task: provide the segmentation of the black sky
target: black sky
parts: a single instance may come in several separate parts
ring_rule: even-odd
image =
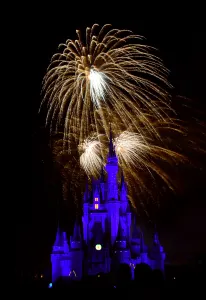
[[[171,11],[166,9],[164,13],[154,11],[149,14],[145,11],[129,14],[102,15],[81,12],[79,16],[72,17],[73,11],[70,7],[62,7],[45,9],[38,9],[34,12],[32,7],[28,8],[32,15],[31,19],[23,23],[23,38],[27,51],[23,64],[26,83],[24,89],[26,108],[31,102],[32,140],[32,182],[31,191],[22,198],[22,205],[20,205],[20,216],[17,223],[17,264],[32,265],[40,265],[49,260],[48,254],[54,238],[57,219],[56,212],[56,204],[61,198],[61,191],[59,187],[60,178],[52,163],[51,154],[48,144],[49,140],[48,132],[43,128],[43,122],[37,114],[41,98],[40,96],[41,82],[52,55],[56,52],[58,44],[69,38],[75,38],[75,29],[82,29],[95,23],[102,25],[110,22],[114,27],[131,29],[137,34],[145,36],[149,44],[159,49],[159,53],[165,64],[171,70],[170,80],[174,87],[176,93],[193,99],[197,105],[201,104],[205,108],[205,71],[206,61],[205,56],[206,50],[204,36],[205,38],[204,20],[200,14],[177,13],[178,9]],[[168,206],[165,212],[166,218],[162,212],[159,222],[162,241],[170,258],[175,257],[185,256],[202,251],[206,251],[205,238],[206,234],[205,230],[206,226],[205,216],[206,212],[204,178],[199,177],[192,186],[193,180],[188,181],[190,188],[180,200],[177,196],[169,212]],[[72,210],[68,206],[66,211]],[[23,252],[23,245],[27,245]]]

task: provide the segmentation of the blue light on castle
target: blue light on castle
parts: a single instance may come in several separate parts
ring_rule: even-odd
[[[136,225],[135,218],[132,214],[127,196],[127,190],[123,175],[121,181],[120,187],[117,180],[118,166],[118,161],[113,148],[111,136],[110,139],[109,153],[106,166],[107,180],[105,180],[103,172],[99,180],[93,181],[91,192],[87,184],[84,196],[82,224],[75,223],[73,234],[70,238],[69,243],[65,232],[61,232],[60,228],[58,228],[51,255],[52,273],[52,282],[55,282],[59,277],[64,276],[69,277],[75,280],[80,280],[83,275],[95,275],[99,273],[108,273],[118,268],[119,264],[126,263],[131,267],[131,271],[132,279],[134,276],[134,269],[136,264],[145,263],[149,265],[152,269],[159,269],[164,271],[164,266],[165,254],[162,246],[160,245],[157,232],[154,235],[153,244],[150,249],[145,245],[142,231]]]

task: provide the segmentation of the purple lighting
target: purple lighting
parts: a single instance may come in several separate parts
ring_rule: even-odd
[[[164,266],[165,254],[163,248],[160,244],[157,232],[154,233],[154,238],[153,245],[149,248],[145,245],[142,230],[136,226],[135,218],[131,211],[127,195],[127,189],[123,174],[120,187],[117,180],[118,166],[118,161],[113,146],[111,136],[109,152],[105,169],[107,173],[107,180],[104,180],[103,171],[100,180],[93,181],[91,191],[87,186],[84,194],[83,215],[81,224],[75,223],[73,235],[68,240],[65,232],[61,232],[60,228],[57,229],[56,237],[51,255],[52,271],[52,282],[54,282],[61,276],[69,277],[75,280],[81,280],[83,273],[90,275],[96,275],[100,273],[107,273],[116,268],[121,264],[126,264],[130,266],[132,278],[134,278],[134,270],[136,265],[142,263],[146,263],[153,269],[159,269],[164,271]],[[83,242],[86,246],[86,253],[83,247]]]

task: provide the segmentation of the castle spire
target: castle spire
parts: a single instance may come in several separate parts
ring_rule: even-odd
[[[117,179],[118,169],[118,159],[116,155],[113,146],[112,137],[111,122],[110,124],[110,136],[109,147],[109,151],[107,159],[107,163],[105,168],[107,172],[107,183],[108,187],[107,190],[107,200],[109,201],[114,200],[118,201],[118,195],[119,197],[118,188],[118,183]],[[116,228],[116,233],[118,229],[119,228]]]
[[[100,190],[99,183],[97,182],[93,190],[93,203],[95,211],[97,209],[98,211],[100,204]]]
[[[82,246],[82,241],[81,234],[80,225],[78,221],[78,219],[76,219],[74,226],[73,236],[70,237],[70,245],[72,250],[77,249],[75,250],[80,250]]]
[[[56,236],[54,244],[54,246],[59,246],[57,247],[63,246],[63,244],[62,233],[60,229],[59,222],[58,223],[58,224]]]
[[[110,137],[109,142],[109,156],[112,157],[116,156],[115,153],[114,147],[112,139],[112,133],[111,122],[110,124],[110,128],[109,139]]]

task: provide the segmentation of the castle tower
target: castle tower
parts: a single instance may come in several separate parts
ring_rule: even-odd
[[[81,249],[82,245],[81,231],[80,226],[78,222],[79,221],[76,221],[74,226],[73,235],[72,237],[71,235],[70,241],[71,249]]]
[[[166,256],[164,250],[159,241],[159,237],[155,227],[155,229],[153,239],[153,243],[150,255],[153,260],[153,269],[159,269],[163,272],[164,272],[164,268],[165,256]]]
[[[117,235],[119,223],[119,215],[120,203],[118,195],[118,182],[117,178],[118,168],[118,160],[113,146],[111,128],[110,131],[109,152],[106,165],[107,177],[107,192],[108,210],[110,229],[111,240],[111,244],[114,245]]]
[[[107,197],[105,181],[104,171],[103,167],[101,171],[100,184],[100,198],[102,203],[105,203]]]
[[[71,266],[71,260],[68,243],[66,235],[66,232],[61,232],[61,231],[58,225],[56,236],[51,255],[52,271],[52,280],[53,284],[59,277],[65,276],[68,276]]]
[[[116,155],[115,152],[112,140],[112,134],[110,129],[110,136],[109,149],[109,153],[107,159],[106,169],[107,173],[107,186],[108,190],[107,193],[107,197],[108,201],[112,201],[110,200],[117,201],[118,199],[118,184],[117,180],[118,166],[118,160]]]
[[[100,208],[100,193],[99,184],[96,183],[94,187],[93,198],[93,207],[95,210],[99,210]]]
[[[83,264],[83,256],[82,241],[80,225],[79,225],[78,221],[76,221],[74,227],[73,235],[70,239],[70,244],[71,252],[72,262],[69,275],[73,279],[78,280],[82,278]]]

